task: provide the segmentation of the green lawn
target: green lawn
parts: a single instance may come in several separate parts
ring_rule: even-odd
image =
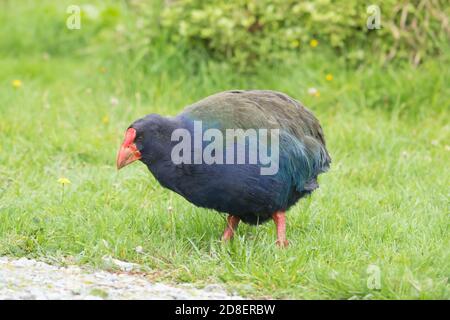
[[[251,297],[360,299],[367,298],[393,299],[398,298],[449,299],[450,250],[449,231],[450,132],[449,117],[450,76],[448,56],[428,60],[416,70],[408,65],[381,67],[375,64],[352,68],[326,50],[305,53],[294,63],[274,69],[262,69],[251,75],[239,75],[226,65],[206,62],[193,64],[176,56],[145,61],[145,69],[114,49],[112,41],[72,51],[48,49],[41,43],[35,44],[29,29],[17,27],[16,18],[24,8],[11,9],[0,29],[0,91],[0,255],[32,257],[56,263],[73,263],[106,269],[101,257],[107,255],[144,265],[153,279],[171,282],[191,282],[200,286],[209,283],[222,283],[229,289]],[[287,232],[291,247],[282,251],[274,245],[276,236],[273,224],[268,223],[256,228],[241,224],[235,239],[229,245],[219,242],[226,218],[212,211],[195,207],[179,196],[161,187],[141,163],[116,172],[115,157],[127,126],[135,119],[152,112],[173,116],[186,105],[215,92],[238,88],[261,88],[283,91],[305,103],[321,120],[333,161],[331,170],[320,177],[320,189],[289,211]],[[370,289],[367,285],[373,264],[380,269],[381,289]],[[320,90],[320,97],[310,96],[307,91],[311,86]],[[58,182],[59,177],[67,177],[72,183],[64,188]],[[31,28],[40,16],[38,12],[32,20],[20,20]],[[21,87],[15,88],[10,82],[21,79]],[[332,82],[325,79],[328,73],[334,74]],[[136,253],[136,246],[143,246],[143,253]]]

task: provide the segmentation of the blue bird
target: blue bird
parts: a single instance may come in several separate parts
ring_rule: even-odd
[[[190,105],[176,117],[165,117],[155,114],[150,114],[132,123],[127,130],[117,157],[117,169],[121,168],[137,160],[142,161],[162,186],[176,192],[195,205],[228,214],[226,227],[222,239],[226,241],[232,238],[240,221],[251,224],[261,224],[273,218],[277,229],[277,245],[287,247],[285,212],[300,199],[312,193],[318,186],[317,176],[329,169],[331,159],[327,150],[323,131],[316,117],[299,102],[283,93],[266,90],[234,90],[215,94]]]

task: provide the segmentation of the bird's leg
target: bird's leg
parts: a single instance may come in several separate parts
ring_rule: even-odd
[[[277,239],[276,244],[281,247],[286,247],[288,246],[288,242],[286,238],[286,227],[285,212],[283,211],[278,211],[273,214],[272,217],[276,225],[277,233]]]
[[[231,239],[232,238],[237,227],[240,221],[240,219],[238,216],[228,215],[227,220],[227,227],[226,227],[224,232],[222,238],[223,241],[227,241]]]

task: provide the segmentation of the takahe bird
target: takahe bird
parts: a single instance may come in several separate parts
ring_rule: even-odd
[[[323,130],[315,116],[299,102],[283,93],[265,90],[235,90],[215,94],[191,105],[175,117],[165,117],[155,114],[148,115],[132,123],[126,131],[125,138],[117,156],[117,168],[119,169],[137,160],[143,161],[162,186],[179,194],[195,205],[228,214],[226,227],[222,239],[227,240],[231,239],[240,221],[251,224],[260,224],[272,218],[276,224],[278,245],[287,247],[285,212],[300,199],[318,188],[317,176],[328,170],[331,160],[325,145]],[[185,132],[192,135],[194,141],[187,140],[184,149],[179,146]],[[228,129],[237,129],[224,146],[219,135],[228,136]],[[270,141],[267,132],[253,139],[256,131],[264,133],[261,129],[271,130]],[[262,157],[264,149],[274,162],[268,163],[267,158]],[[174,154],[182,158],[174,160]],[[257,148],[251,148],[256,141]],[[207,155],[214,160],[207,161]],[[238,152],[244,151],[244,157]]]

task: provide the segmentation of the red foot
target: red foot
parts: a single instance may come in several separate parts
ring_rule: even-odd
[[[277,233],[277,239],[276,243],[280,248],[284,248],[288,247],[288,242],[286,238],[286,230],[285,232],[286,227],[285,212],[281,211],[280,211],[273,214],[272,217],[276,225]]]
[[[284,241],[277,240],[276,243],[277,246],[281,248],[286,248],[290,245],[289,244],[288,240],[284,240]]]
[[[236,216],[230,215],[227,218],[227,226],[224,232],[222,237],[222,241],[228,241],[233,238],[234,234],[234,232],[236,229],[240,221],[240,218]]]

